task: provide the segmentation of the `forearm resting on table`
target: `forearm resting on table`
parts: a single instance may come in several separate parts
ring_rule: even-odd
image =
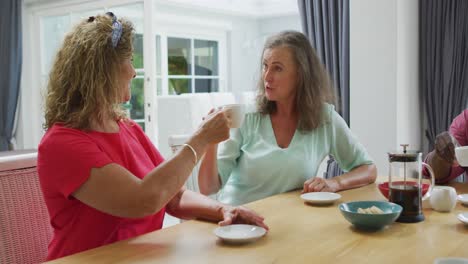
[[[217,161],[217,145],[213,145],[208,147],[204,156],[202,162],[200,166],[198,180],[199,188],[201,193],[206,195],[210,195],[218,192],[221,187],[221,183],[218,172]]]
[[[349,172],[332,178],[330,179],[336,181],[339,191],[349,189],[360,187],[375,182],[377,175],[377,170],[375,164],[371,164],[367,165],[362,165],[353,169]]]
[[[198,193],[182,188],[178,194],[167,204],[167,212],[172,215],[179,218],[186,219],[192,219],[196,218],[211,221],[220,221],[224,218],[222,212],[224,205],[208,197]]]

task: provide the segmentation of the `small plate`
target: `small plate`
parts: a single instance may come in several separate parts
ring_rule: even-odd
[[[458,219],[465,224],[468,225],[468,213],[459,213],[457,216]]]
[[[328,192],[312,192],[308,193],[305,193],[300,196],[302,199],[308,203],[315,204],[330,204],[336,201],[341,198],[341,195],[336,193]]]
[[[463,205],[467,205],[468,207],[468,194],[461,194],[457,196],[458,201],[460,201]]]
[[[246,243],[254,241],[258,239],[266,234],[266,230],[263,228],[258,226],[241,224],[235,224],[231,225],[219,227],[214,230],[214,234],[221,239],[226,242],[231,243]]]

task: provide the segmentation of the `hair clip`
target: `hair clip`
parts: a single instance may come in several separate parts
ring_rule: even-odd
[[[90,16],[87,21],[88,22],[92,22],[96,19],[95,18],[94,16]]]
[[[114,48],[116,47],[121,37],[122,33],[122,24],[118,21],[116,16],[111,12],[107,12],[106,14],[110,16],[112,19],[112,24],[113,28],[112,33],[112,44]]]

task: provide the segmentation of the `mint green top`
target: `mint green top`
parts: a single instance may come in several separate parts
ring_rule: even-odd
[[[324,122],[321,126],[311,132],[305,133],[296,130],[288,148],[280,148],[277,144],[272,127],[270,116],[257,113],[247,113],[240,129],[232,129],[230,139],[219,145],[218,156],[218,169],[222,184],[222,188],[218,194],[219,201],[233,205],[239,205],[277,194],[300,188],[306,180],[316,176],[318,168],[324,158],[329,154],[334,156],[341,168],[345,171],[349,171],[358,166],[365,164],[372,164],[373,161],[365,149],[356,139],[343,119],[334,110],[334,106],[325,103],[323,108]]]

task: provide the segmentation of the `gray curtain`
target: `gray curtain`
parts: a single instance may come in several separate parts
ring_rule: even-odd
[[[0,30],[1,34],[0,43],[0,151],[8,150],[10,141],[13,136],[15,114],[18,103],[18,98],[20,86],[22,57],[22,29],[21,22],[22,0],[0,0]]]
[[[301,16],[302,27],[304,34],[308,36],[319,57],[331,76],[334,86],[335,93],[337,98],[337,110],[349,126],[349,28],[349,0],[298,0],[299,11]]]
[[[304,34],[306,34],[310,40],[312,45],[316,50],[319,57],[331,76],[334,86],[334,91],[337,98],[337,110],[349,126],[350,122],[349,113],[349,0],[298,0],[298,5]],[[324,177],[329,178],[342,174],[343,172],[334,159],[330,157]]]
[[[434,141],[437,134],[448,129],[453,119],[466,108],[468,100],[468,0],[419,0],[420,10],[420,63],[420,93],[422,97],[425,121],[423,127],[426,136],[423,145],[424,151],[432,150]]]

